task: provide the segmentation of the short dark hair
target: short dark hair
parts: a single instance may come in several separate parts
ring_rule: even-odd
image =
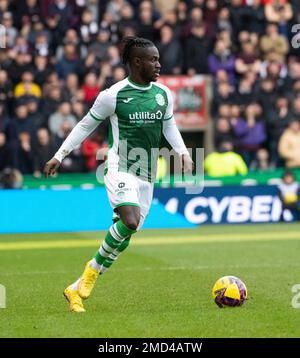
[[[282,178],[284,178],[288,176],[294,177],[293,178],[295,181],[295,174],[290,169],[286,169],[283,173]]]
[[[155,46],[152,41],[149,40],[144,38],[134,37],[125,37],[123,41],[122,60],[123,64],[125,65],[129,62],[131,55],[132,49],[135,48],[144,48],[151,47]]]

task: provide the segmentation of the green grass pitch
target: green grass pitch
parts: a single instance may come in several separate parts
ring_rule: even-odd
[[[100,277],[91,298],[85,302],[87,312],[83,314],[70,313],[62,294],[64,288],[81,274],[85,263],[95,252],[104,236],[103,232],[4,235],[0,235],[0,283],[6,287],[7,298],[5,309],[0,309],[0,337],[201,337],[300,337],[300,309],[292,308],[292,286],[300,283],[300,224],[284,224],[239,226],[208,226],[186,230],[145,230],[136,234],[130,247],[104,276]],[[211,298],[211,289],[215,281],[223,275],[234,275],[240,277],[247,285],[249,298],[242,307],[219,309]]]

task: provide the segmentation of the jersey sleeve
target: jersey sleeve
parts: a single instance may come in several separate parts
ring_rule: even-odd
[[[89,112],[89,114],[94,120],[101,121],[105,120],[106,118],[110,116],[115,112],[116,102],[116,96],[108,89],[103,91],[99,94]]]
[[[80,122],[79,121],[65,140],[54,156],[60,163],[61,161],[77,147],[95,130],[100,123],[99,121],[95,121],[91,116],[86,115]]]
[[[168,120],[172,118],[173,116],[173,97],[171,92],[169,88],[165,87],[165,91],[167,96],[167,102],[168,102],[164,118],[164,120]]]
[[[175,151],[176,152],[180,155],[187,154],[189,154],[188,150],[185,145],[181,135],[176,125],[176,123],[174,118],[173,115],[170,119],[163,122],[163,134],[169,143]]]

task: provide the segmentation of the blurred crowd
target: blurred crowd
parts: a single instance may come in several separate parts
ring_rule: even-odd
[[[263,169],[280,166],[300,167],[300,60],[297,35],[292,29],[293,24],[300,23],[300,0],[191,0],[187,1],[163,0],[0,0],[0,22],[6,29],[0,50],[0,170],[6,167],[14,168],[25,174],[41,175],[43,165],[54,153],[79,120],[83,117],[99,92],[125,77],[126,71],[121,62],[120,51],[122,37],[135,35],[151,39],[160,50],[161,74],[187,75],[208,74],[212,75],[213,91],[213,101],[211,105],[211,114],[215,130],[215,147],[219,150],[231,150],[240,154],[248,168]],[[96,154],[98,150],[106,150],[107,126],[103,125],[62,163],[62,172],[94,171],[97,167]]]

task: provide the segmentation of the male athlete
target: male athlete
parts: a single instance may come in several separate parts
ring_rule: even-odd
[[[70,310],[74,312],[85,312],[83,305],[83,300],[89,297],[99,275],[102,275],[128,246],[131,236],[141,228],[148,213],[152,199],[158,153],[154,149],[159,148],[162,133],[176,152],[180,155],[184,172],[192,172],[193,163],[174,121],[172,95],[167,87],[156,82],[159,76],[160,67],[158,50],[152,42],[146,39],[134,37],[125,38],[123,52],[123,63],[129,66],[129,77],[115,84],[105,91],[100,92],[89,112],[74,128],[52,159],[46,163],[44,170],[46,176],[55,174],[63,159],[75,148],[83,142],[102,121],[109,117],[109,147],[104,175],[104,180],[110,203],[114,212],[113,224],[110,228],[98,252],[86,265],[82,276],[75,282],[65,289],[64,295],[69,303]],[[134,155],[126,155],[131,151],[145,154],[141,160],[135,160]]]

